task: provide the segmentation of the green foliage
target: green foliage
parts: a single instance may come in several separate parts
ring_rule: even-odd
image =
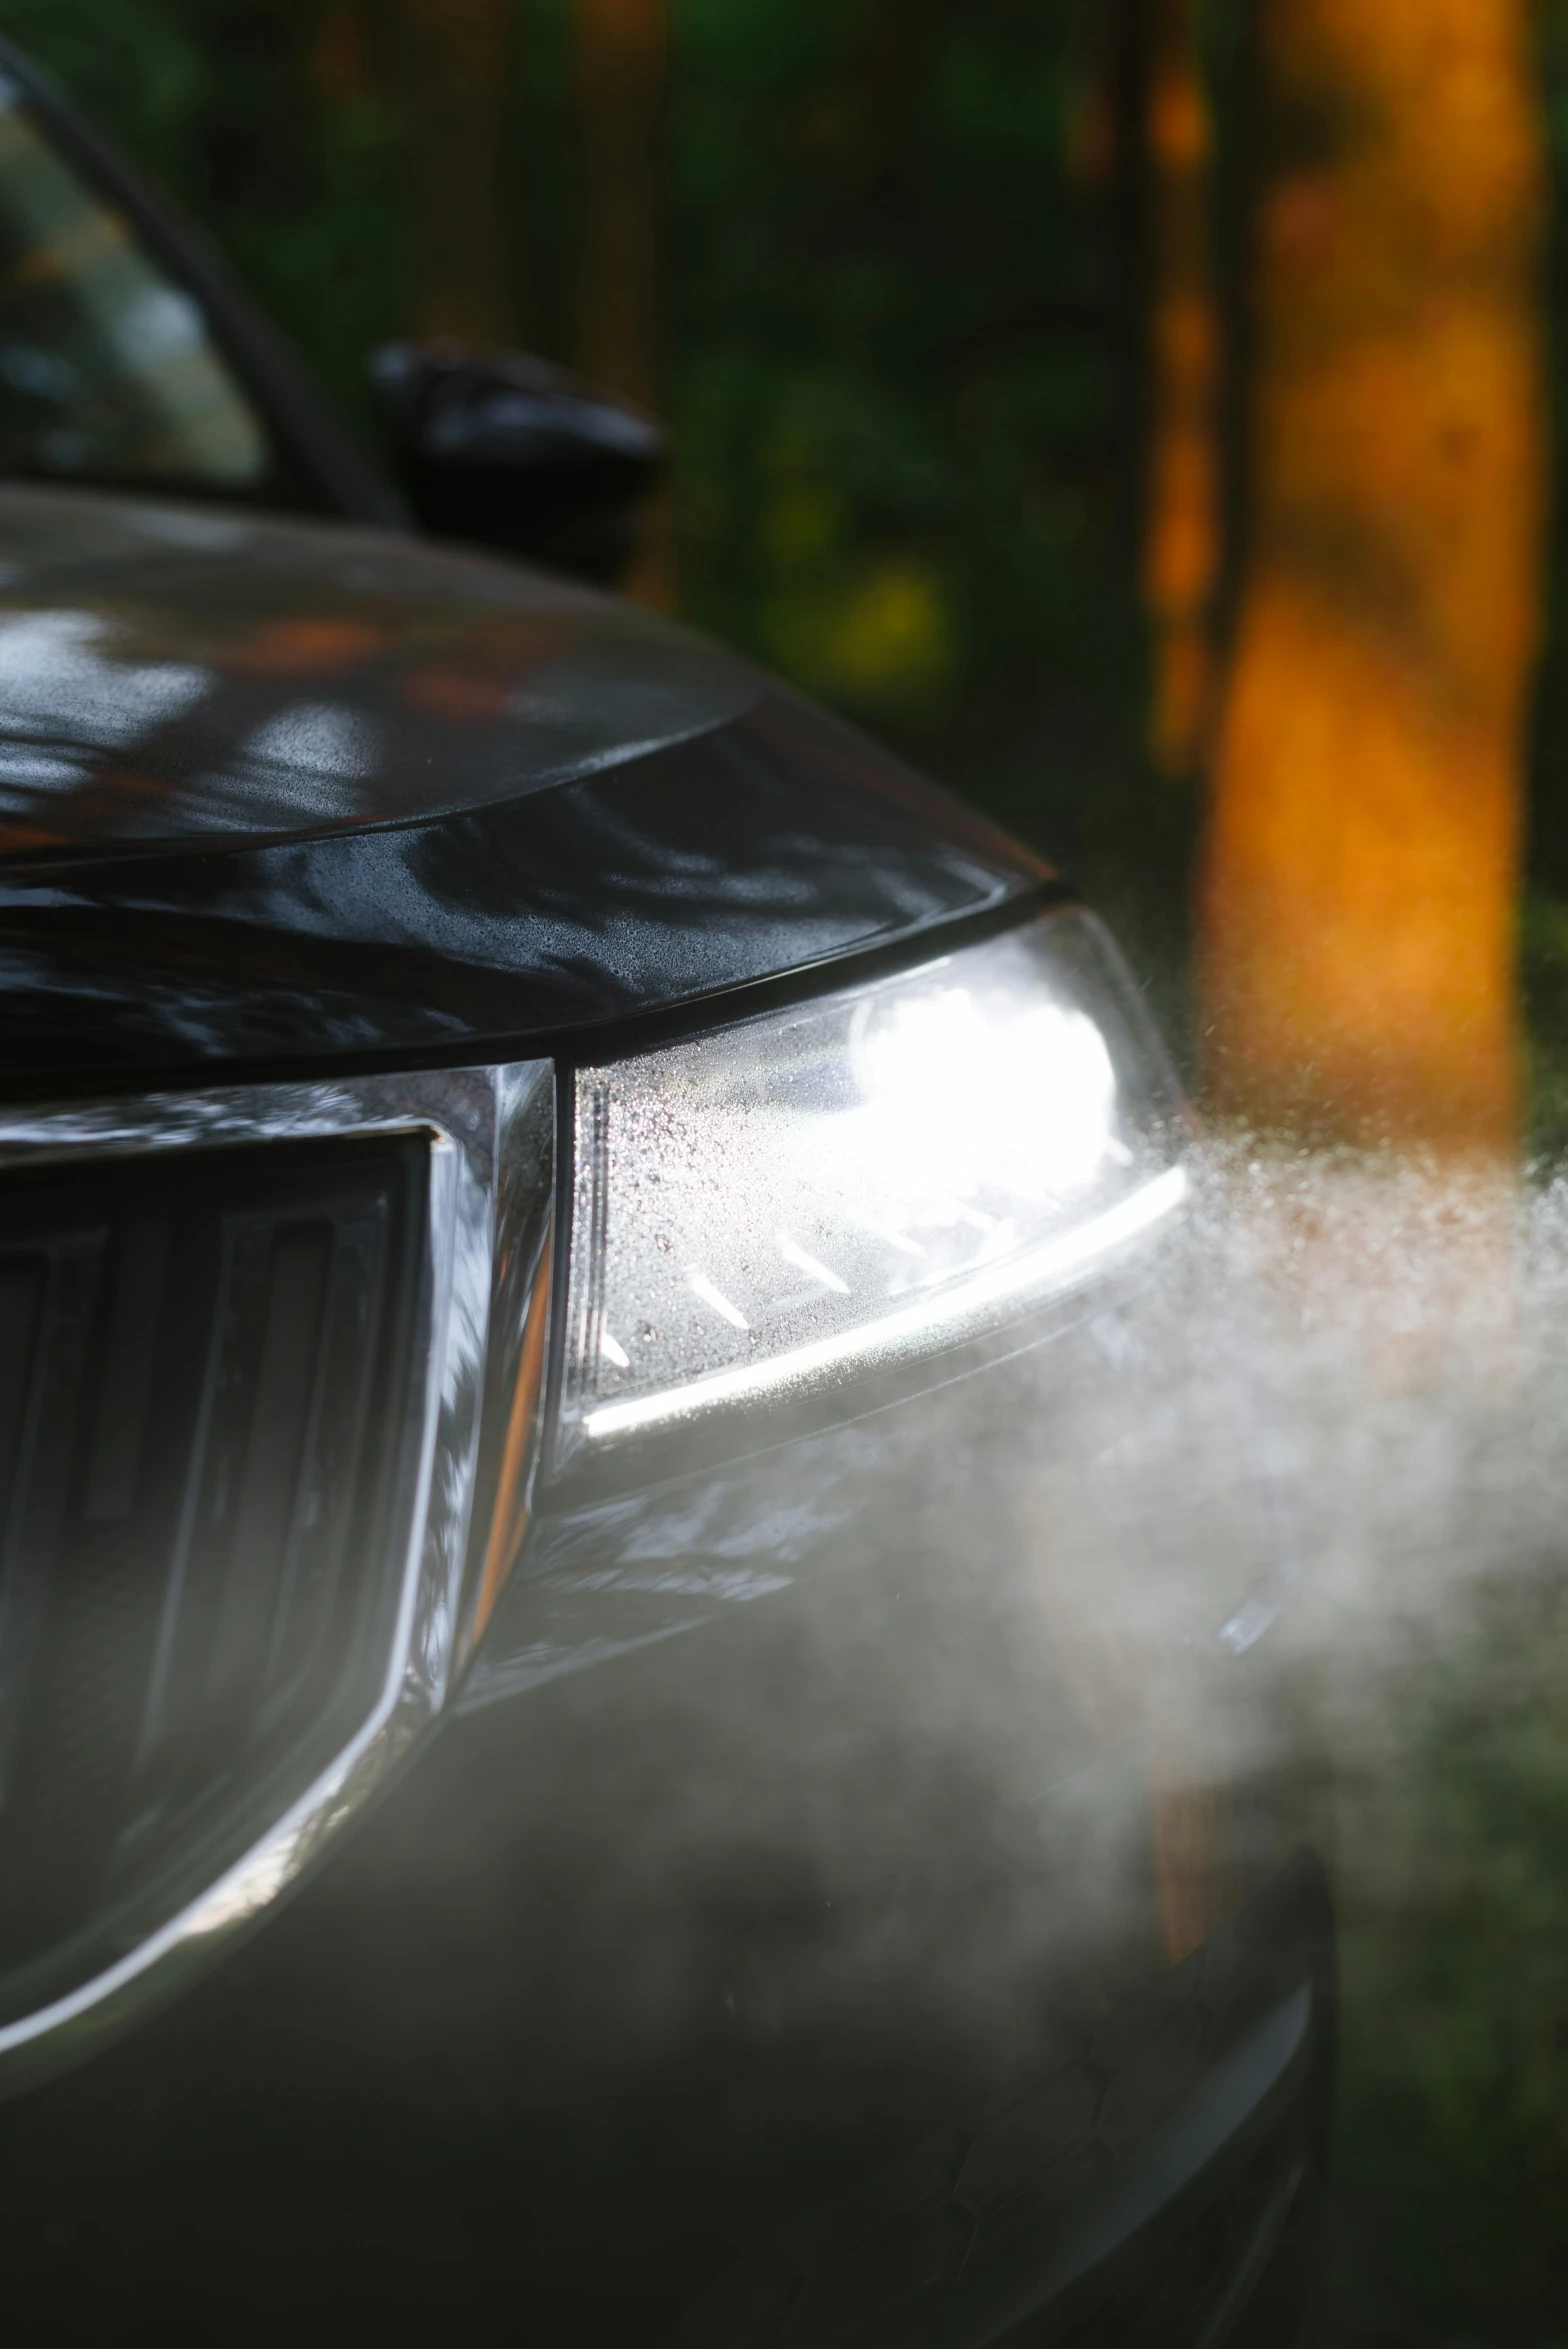
[[[213,6],[197,13],[183,0],[93,0],[72,6],[68,0],[8,0],[0,13],[0,30],[48,70],[100,123],[111,128],[150,174],[190,193],[201,125],[213,95],[213,56],[192,16],[216,17]]]
[[[1126,570],[1117,536],[1118,394],[1105,331],[1108,265],[1102,222],[1064,170],[1069,120],[1085,73],[1070,14],[984,0],[963,11],[924,5],[798,8],[786,0],[698,1],[685,16],[672,148],[678,162],[674,344],[686,573],[695,610],[833,697],[895,722],[960,717],[963,732],[995,742],[1059,688],[1116,698],[1126,646],[1116,625]]]
[[[1418,1646],[1382,1692],[1375,1752],[1365,1724],[1349,1731],[1358,1766],[1337,1765],[1319,1824],[1335,1863],[1346,2023],[1336,2164],[1342,2249],[1329,2338],[1351,2349],[1551,2349],[1568,2340],[1568,2244],[1559,2219],[1568,2182],[1568,1978],[1561,1961],[1568,1923],[1568,1592],[1557,1569],[1488,1587],[1473,1616],[1444,1642]]]
[[[1557,1165],[1568,1157],[1568,905],[1534,889],[1526,895],[1521,917],[1521,966],[1527,1038],[1531,1156],[1543,1165]]]

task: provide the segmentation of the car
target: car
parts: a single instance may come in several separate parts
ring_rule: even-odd
[[[1106,2342],[1280,2348],[1310,2322],[1333,2091],[1334,1945],[1322,1868],[1236,1754],[1291,1568],[1247,1363],[1191,1341],[1212,1271],[1212,1188],[1171,1068],[1108,933],[1052,868],[945,792],[755,667],[603,592],[660,451],[651,421],[524,356],[403,347],[377,361],[405,487],[362,459],[218,266],[23,57],[0,59],[0,2234],[11,2337],[53,2341],[135,2325],[194,2340],[487,2338],[727,2349]]]

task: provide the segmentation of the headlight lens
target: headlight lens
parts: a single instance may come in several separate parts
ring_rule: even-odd
[[[1177,1094],[1108,938],[1091,916],[1070,910],[901,975],[577,1074],[576,1171],[565,1365],[557,1453],[834,1384],[971,1337],[1083,1277],[1176,1210],[1186,1189]]]

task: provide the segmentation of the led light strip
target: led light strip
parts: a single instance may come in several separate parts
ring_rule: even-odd
[[[1180,1205],[1190,1188],[1186,1170],[1175,1166],[1090,1222],[964,1284],[961,1288],[828,1338],[788,1350],[766,1362],[736,1367],[648,1397],[611,1403],[584,1415],[583,1428],[589,1438],[602,1439],[690,1415],[709,1406],[752,1398],[867,1353],[933,1334],[990,1306],[1071,1275],[1098,1257],[1151,1228]]]

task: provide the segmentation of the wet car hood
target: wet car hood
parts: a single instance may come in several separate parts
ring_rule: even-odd
[[[129,848],[309,837],[439,816],[511,800],[711,731],[758,702],[762,682],[742,665],[669,624],[551,577],[375,532],[290,526],[216,514],[14,489],[0,494],[0,865]]]
[[[0,490],[0,1083],[27,1091],[220,1061],[249,1069],[505,1043],[519,1047],[863,950],[1039,889],[1045,868],[933,787],[732,657],[666,623],[552,577],[382,532],[294,524],[73,492]]]

